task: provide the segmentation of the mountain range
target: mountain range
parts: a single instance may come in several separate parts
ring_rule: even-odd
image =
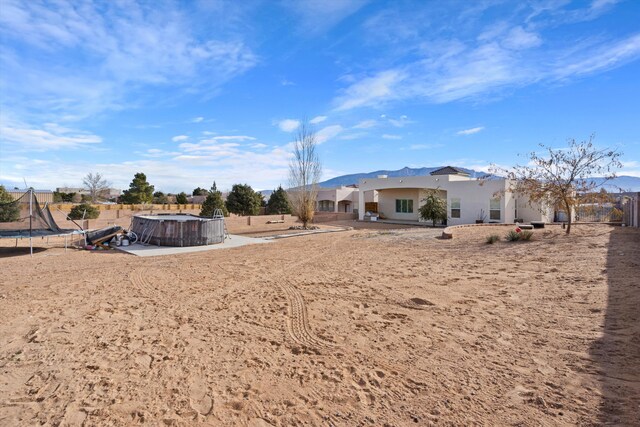
[[[407,167],[397,170],[381,170],[370,172],[350,174],[336,177],[319,183],[319,186],[323,188],[330,188],[348,185],[358,184],[360,179],[374,178],[380,175],[386,175],[390,177],[400,177],[429,175],[433,171],[439,169],[444,166],[433,167],[411,168]],[[613,192],[619,192],[620,190],[636,192],[640,191],[640,177],[625,176],[623,175],[611,180],[602,186],[608,191]],[[482,177],[487,175],[486,173],[464,168],[457,168],[466,172],[472,177]],[[603,183],[603,178],[593,178],[594,182],[599,185]]]

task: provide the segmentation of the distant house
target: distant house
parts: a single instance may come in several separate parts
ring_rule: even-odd
[[[62,193],[76,193],[76,194],[89,196],[90,192],[87,189],[78,187],[58,187],[55,192]],[[101,198],[108,200],[114,200],[121,196],[122,190],[114,188],[109,188],[101,194]]]
[[[34,190],[34,194],[38,203],[42,204],[47,203],[54,203],[53,196],[53,192],[50,190]],[[19,199],[21,197],[26,194],[28,190],[14,190],[16,189],[7,191],[10,196],[15,200]]]
[[[207,196],[205,195],[197,195],[195,196],[188,196],[187,199],[188,203],[193,204],[201,204],[206,200]]]
[[[422,221],[419,215],[419,209],[429,190],[436,190],[442,198],[447,201],[447,225],[473,224],[478,220],[496,223],[512,223],[517,220],[525,222],[536,221],[553,221],[553,211],[548,209],[541,210],[536,206],[530,206],[528,198],[508,192],[509,182],[503,178],[480,179],[472,178],[465,172],[450,165],[432,172],[427,176],[414,176],[390,178],[385,175],[360,180],[359,189],[361,195],[371,191],[377,196],[376,210],[382,217],[394,220],[415,221]],[[359,219],[364,220],[367,200],[360,195],[359,200]]]

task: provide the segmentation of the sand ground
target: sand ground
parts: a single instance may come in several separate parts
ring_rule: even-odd
[[[536,231],[532,242],[484,244],[491,228],[467,229],[448,241],[435,238],[442,230],[418,229],[365,229],[278,240],[271,244],[167,257],[140,258],[115,252],[67,251],[57,247],[38,250],[31,259],[24,248],[12,249],[13,241],[0,242],[0,339],[0,425],[248,425],[252,426],[325,425],[347,426],[464,425],[634,425],[640,416],[640,229],[582,225],[567,237],[558,226]],[[495,232],[503,235],[506,229],[495,226]]]

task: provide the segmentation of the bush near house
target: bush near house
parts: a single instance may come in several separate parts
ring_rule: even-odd
[[[493,244],[498,241],[500,240],[500,238],[499,236],[494,234],[494,235],[487,236],[486,241],[487,244]]]

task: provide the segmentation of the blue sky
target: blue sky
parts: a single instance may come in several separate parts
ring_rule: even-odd
[[[291,144],[299,121],[306,118],[316,128],[325,179],[347,173],[451,164],[485,171],[492,162],[505,167],[526,160],[518,155],[537,149],[539,143],[561,148],[568,138],[585,139],[595,132],[597,145],[624,151],[622,174],[640,177],[640,2],[634,0],[556,1],[376,1],[354,0],[268,1],[28,1],[0,0],[0,184],[23,187],[23,178],[33,187],[79,186],[87,172],[100,172],[117,187],[126,188],[136,172],[144,172],[155,188],[166,192],[189,191],[198,186],[208,188],[214,179],[223,190],[235,183],[247,183],[260,190],[286,183]]]

